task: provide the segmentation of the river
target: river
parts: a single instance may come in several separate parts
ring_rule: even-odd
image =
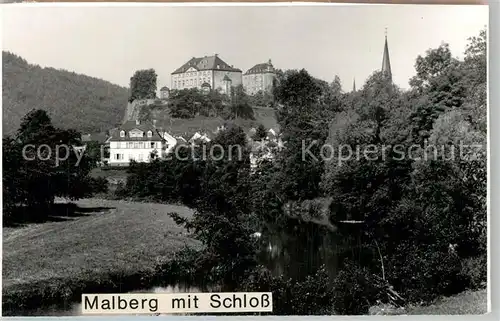
[[[262,251],[259,256],[260,263],[268,267],[275,276],[282,275],[288,278],[300,280],[313,273],[322,265],[326,266],[329,276],[334,277],[337,271],[339,258],[339,250],[348,245],[341,241],[338,234],[329,230],[323,226],[314,223],[294,222],[290,226],[270,229],[261,234]],[[76,316],[81,315],[81,302],[69,302],[61,305],[43,306],[36,309],[14,311],[16,316]],[[168,293],[203,292],[213,292],[205,286],[203,290],[198,286],[194,286],[183,284],[177,284],[163,287],[155,286],[145,289],[138,289],[128,293]]]

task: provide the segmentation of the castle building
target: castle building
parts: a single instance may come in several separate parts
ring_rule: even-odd
[[[208,90],[219,90],[223,93],[230,94],[231,87],[235,87],[242,84],[242,71],[225,62],[216,54],[213,56],[207,56],[199,58],[194,57],[172,73],[171,74],[171,87],[176,90],[196,88],[200,89],[207,90],[207,84],[209,85]]]
[[[245,90],[248,95],[253,95],[260,91],[265,92],[271,92],[274,80],[276,75],[275,70],[272,64],[270,58],[267,63],[261,63],[254,66],[247,71],[243,76],[243,85]]]

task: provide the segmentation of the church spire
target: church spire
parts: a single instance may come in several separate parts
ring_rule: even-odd
[[[385,41],[383,57],[382,66],[382,73],[386,75],[391,81],[392,79],[392,75],[390,62],[388,46],[387,37],[387,29],[386,27],[385,34]]]
[[[355,92],[356,92],[356,87],[355,78],[353,78],[353,87],[352,91]]]

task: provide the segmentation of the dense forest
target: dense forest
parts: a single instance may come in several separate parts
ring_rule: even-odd
[[[12,53],[2,51],[3,65],[3,134],[10,134],[17,130],[23,116],[33,109],[42,109],[47,111],[55,126],[68,129],[75,129],[82,132],[102,132],[111,128],[122,120],[129,93],[127,88],[115,85],[103,80],[67,71],[50,68],[43,68],[37,65],[30,64],[22,58]]]

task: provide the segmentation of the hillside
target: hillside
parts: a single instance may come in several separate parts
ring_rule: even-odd
[[[274,109],[261,107],[253,107],[255,120],[238,118],[233,120],[225,120],[220,117],[211,117],[198,115],[193,118],[174,118],[170,116],[168,105],[164,102],[152,99],[148,101],[144,100],[140,101],[136,101],[127,104],[124,121],[141,119],[150,121],[154,119],[157,121],[157,125],[165,129],[170,133],[176,136],[190,137],[196,132],[201,132],[212,133],[219,127],[226,124],[234,124],[240,126],[246,131],[253,127],[256,128],[260,123],[267,129],[279,130],[279,127]]]
[[[33,65],[17,55],[3,51],[2,55],[3,61],[3,134],[9,134],[16,131],[23,116],[32,109],[45,109],[51,117],[54,125],[63,128],[72,128],[84,132],[97,132],[106,131],[122,121],[128,97],[128,89],[115,85],[103,80],[67,71],[50,68],[43,68],[37,65]]]

